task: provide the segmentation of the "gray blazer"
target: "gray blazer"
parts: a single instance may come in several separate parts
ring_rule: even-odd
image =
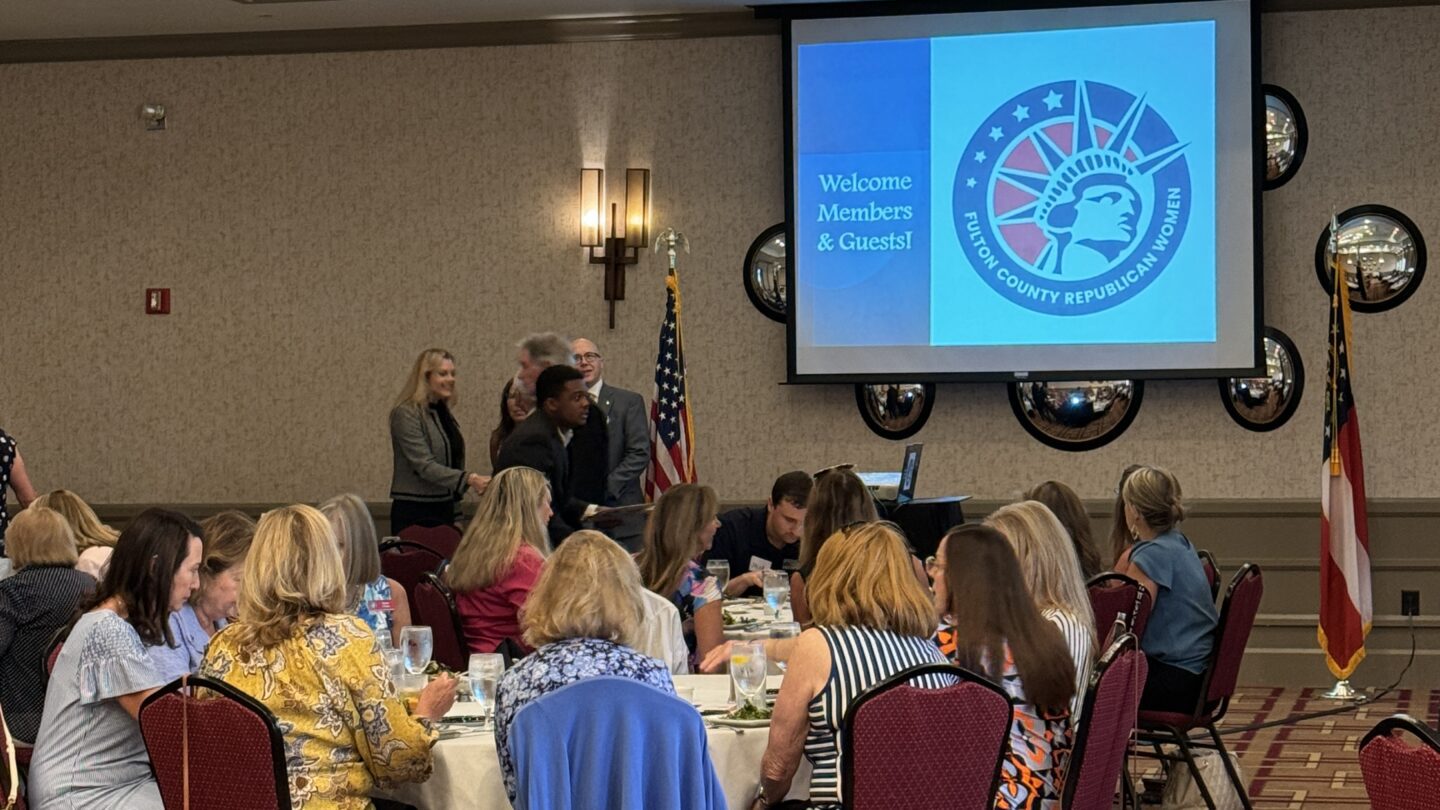
[[[630,505],[644,502],[640,479],[649,465],[650,451],[645,401],[640,394],[606,384],[601,387],[598,405],[605,414],[609,441],[606,497],[608,505]]]
[[[393,453],[393,470],[390,498],[411,501],[440,502],[457,500],[463,495],[468,473],[445,466],[449,456],[449,443],[439,419],[432,410],[424,406],[405,404],[396,407],[390,414],[390,429]]]

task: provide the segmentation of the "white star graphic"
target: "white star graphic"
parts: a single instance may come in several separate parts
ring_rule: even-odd
[[[974,177],[969,177],[966,181],[966,188],[974,188],[977,182]]]
[[[984,151],[979,151],[975,153],[974,158],[976,162],[984,162],[986,159],[986,155]]]
[[[1003,136],[1003,130],[998,126],[990,128],[989,137],[994,141],[999,141]]]
[[[1053,110],[1058,109],[1064,97],[1052,90],[1043,100],[1046,106],[1047,110]]]
[[[1010,113],[1015,117],[1018,122],[1028,119],[1030,114],[1027,106],[1017,104],[1017,107]]]

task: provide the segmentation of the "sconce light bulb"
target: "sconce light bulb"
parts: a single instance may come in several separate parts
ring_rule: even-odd
[[[589,228],[597,228],[599,224],[599,218],[597,210],[591,209],[583,213],[581,222],[584,227]]]

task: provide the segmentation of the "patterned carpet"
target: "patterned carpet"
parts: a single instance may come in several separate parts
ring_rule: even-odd
[[[1440,690],[1401,689],[1376,702],[1349,712],[1303,722],[1224,736],[1225,745],[1238,755],[1255,810],[1318,810],[1322,808],[1358,808],[1369,807],[1358,763],[1357,746],[1361,737],[1380,719],[1400,711],[1433,724],[1440,709]],[[1221,728],[1238,727],[1339,706],[1319,696],[1325,688],[1241,687]],[[1136,768],[1143,775],[1157,775],[1157,764],[1152,760],[1140,760]]]

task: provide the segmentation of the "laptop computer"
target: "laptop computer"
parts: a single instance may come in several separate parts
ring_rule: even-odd
[[[856,472],[861,480],[878,500],[903,504],[914,498],[923,447],[923,443],[911,443],[906,446],[902,460],[901,470],[892,472]]]

